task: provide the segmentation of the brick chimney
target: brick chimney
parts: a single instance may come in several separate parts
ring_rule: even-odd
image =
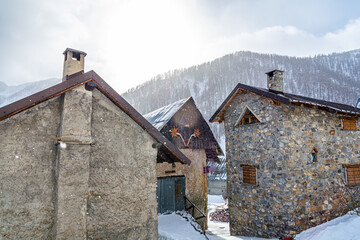
[[[63,71],[63,81],[66,81],[66,77],[73,74],[84,71],[84,59],[87,54],[84,52],[77,50],[69,48],[67,48],[64,52],[63,54],[65,55]]]
[[[283,72],[285,71],[277,70],[276,69],[267,73],[267,87],[270,91],[277,92],[281,92],[281,94],[284,90],[283,83]]]

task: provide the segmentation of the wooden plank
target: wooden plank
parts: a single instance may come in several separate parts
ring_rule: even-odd
[[[342,167],[345,168],[360,168],[360,164],[342,164]]]

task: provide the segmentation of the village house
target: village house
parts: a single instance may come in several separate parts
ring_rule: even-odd
[[[158,212],[161,213],[171,211],[187,209],[197,220],[200,225],[206,228],[206,218],[203,216],[207,214],[207,181],[208,163],[218,161],[218,155],[223,155],[222,151],[211,130],[206,121],[197,107],[192,97],[180,100],[144,115],[144,117],[181,151],[187,157],[191,160],[191,164],[186,164],[179,162],[173,162],[162,154],[158,154],[157,162],[156,166],[157,170],[158,186],[157,190],[158,202]],[[192,203],[196,206],[192,208]],[[186,196],[186,201],[183,200]]]
[[[86,53],[72,49],[65,49],[65,54],[63,81],[54,86],[6,106],[0,109],[0,223],[0,239],[158,239],[156,188],[157,184],[156,161],[158,154],[163,155],[176,164],[192,162],[171,142],[167,139],[93,71],[84,73],[84,60]]]
[[[275,70],[267,73],[267,89],[238,84],[210,119],[210,122],[225,123],[227,167],[227,185],[229,201],[230,225],[231,235],[257,236],[262,237],[278,237],[292,235],[341,215],[359,202],[360,178],[360,124],[359,120],[360,109],[347,105],[331,102],[285,93],[283,83],[283,71]]]

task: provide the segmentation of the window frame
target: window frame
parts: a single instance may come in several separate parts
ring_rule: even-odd
[[[358,118],[352,117],[341,117],[342,130],[349,130],[351,131],[358,130],[357,122]],[[352,120],[353,121],[355,122],[355,128],[351,128],[351,126],[353,126]]]
[[[345,175],[346,185],[351,186],[355,186],[360,185],[360,164],[343,164],[342,166],[345,170]],[[354,180],[354,183],[352,178],[350,184],[349,181],[349,169],[357,169],[358,175],[354,175],[357,176],[357,180]]]
[[[254,165],[248,164],[241,164],[240,166],[242,169],[242,183],[247,185],[256,186],[258,185],[258,173],[259,165],[257,164],[252,164]],[[255,174],[253,173],[255,176],[255,183],[254,183],[251,181],[246,181],[245,183],[244,172],[246,168],[248,171],[253,170],[255,171]],[[250,171],[247,175],[251,175],[251,173]],[[250,176],[250,180],[252,180],[251,177],[252,176]]]
[[[238,126],[246,126],[253,125],[257,124],[262,123],[262,122],[258,116],[252,111],[250,107],[246,105],[240,115],[234,126],[234,127]],[[245,119],[243,122],[244,117],[248,117],[246,118],[249,119],[249,123],[245,123]],[[250,116],[256,119],[255,122],[252,122]],[[249,112],[250,112],[250,114],[246,114]]]

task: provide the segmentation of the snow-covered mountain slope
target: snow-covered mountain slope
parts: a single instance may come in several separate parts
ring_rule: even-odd
[[[284,86],[286,92],[331,101],[354,105],[360,94],[360,49],[347,52],[303,58],[248,52],[237,52],[212,61],[185,69],[171,71],[157,76],[141,85],[126,92],[121,95],[140,112],[144,114],[183,98],[192,96],[205,118],[209,119],[239,81],[244,84],[266,88],[266,72],[276,69],[284,70]],[[210,124],[215,134],[219,140],[224,141],[222,125],[216,124]]]
[[[4,83],[0,81],[0,107],[1,107],[16,101],[33,94],[39,91],[43,90],[56,84],[61,82],[61,79],[56,78],[53,78],[49,79],[35,82],[27,83],[15,86],[8,86]]]

